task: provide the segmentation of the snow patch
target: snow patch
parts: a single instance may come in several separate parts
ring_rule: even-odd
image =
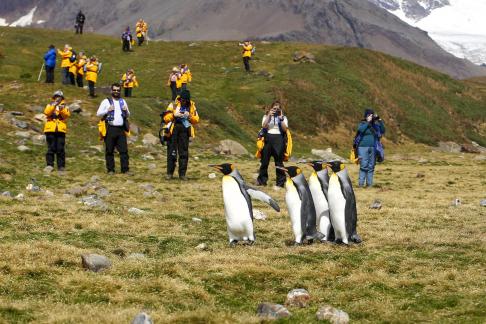
[[[8,24],[6,20],[7,19],[1,18],[0,19],[0,26],[8,26]]]
[[[33,17],[37,7],[35,7],[26,15],[21,17],[17,20],[10,24],[11,27],[23,27],[31,25],[33,21]]]
[[[46,22],[45,20],[39,20],[35,23],[40,24],[42,24]]]

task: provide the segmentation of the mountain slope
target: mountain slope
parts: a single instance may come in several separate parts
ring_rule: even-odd
[[[35,82],[46,45],[52,43],[60,46],[67,42],[80,49],[97,54],[104,65],[98,86],[107,86],[118,79],[128,67],[134,67],[142,86],[135,90],[135,98],[128,100],[134,111],[135,121],[148,131],[157,134],[159,119],[158,115],[163,106],[159,103],[169,97],[169,91],[165,85],[166,76],[173,65],[183,62],[189,63],[194,75],[192,93],[199,106],[203,122],[198,131],[202,143],[225,138],[233,138],[252,148],[263,112],[262,108],[276,98],[285,102],[294,133],[296,149],[305,151],[314,145],[329,145],[347,149],[364,107],[374,106],[387,122],[387,140],[397,143],[412,141],[430,144],[445,140],[464,142],[474,140],[485,144],[485,135],[483,130],[485,96],[463,82],[454,81],[449,77],[405,61],[367,50],[292,43],[257,43],[258,53],[251,64],[256,73],[249,75],[243,74],[239,47],[231,42],[202,42],[190,47],[187,43],[151,43],[130,53],[122,53],[118,39],[91,34],[80,37],[71,34],[47,30],[0,28],[2,53],[0,75],[1,84],[0,101],[9,110],[24,110],[34,105],[44,105],[54,88]],[[100,100],[87,100],[85,91],[57,85],[67,92],[69,100],[80,99],[93,114]],[[297,50],[311,51],[316,57],[317,64],[300,64],[292,62],[292,54]],[[74,126],[73,137],[84,143],[85,127],[97,123],[93,118]],[[96,131],[89,134],[89,145],[97,144]],[[12,85],[20,87],[12,97]],[[267,77],[270,72],[274,77]]]
[[[135,0],[119,2],[86,0],[81,7],[76,1],[65,1],[61,8],[55,0],[42,0],[38,1],[23,1],[17,6],[0,8],[0,17],[9,18],[9,22],[19,19],[19,11],[26,15],[37,7],[31,21],[38,26],[72,29],[74,18],[80,8],[84,10],[87,16],[86,29],[117,36],[128,25],[133,26],[141,16],[151,25],[151,37],[166,40],[234,40],[248,38],[287,40],[361,47],[376,50],[409,60],[447,73],[455,77],[462,78],[486,74],[486,70],[448,54],[423,32],[407,25],[387,12],[366,1],[350,0],[310,0],[306,1],[278,0],[259,2],[248,0],[204,0],[195,2],[187,0],[171,0],[162,2],[155,0],[139,1]],[[25,16],[23,22],[28,21],[31,16]]]

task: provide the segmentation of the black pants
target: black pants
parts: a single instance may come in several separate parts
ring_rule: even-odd
[[[69,74],[69,67],[63,67],[62,69],[61,67],[62,79],[62,84],[68,84],[70,83]]]
[[[175,81],[171,81],[170,86],[172,93],[172,100],[173,102],[176,98],[178,94],[178,92],[177,88],[176,83]]]
[[[284,149],[285,151],[284,143],[284,139],[282,135],[278,134],[267,134],[265,139],[265,143],[262,151],[261,164],[257,180],[259,184],[266,185],[268,180],[268,168],[270,161],[271,156],[274,158],[275,166],[279,166],[283,167]],[[285,172],[276,168],[276,185],[283,187],[285,183],[286,177]]]
[[[145,39],[144,36],[140,36],[142,37],[137,37],[138,42],[138,46],[141,46],[143,43]]]
[[[125,51],[130,51],[130,41],[128,40],[123,40],[122,50]]]
[[[65,133],[57,132],[49,132],[45,133],[48,150],[46,154],[46,165],[54,167],[54,162],[56,156],[57,159],[57,165],[58,169],[65,167]]]
[[[95,97],[95,82],[92,81],[88,81],[89,93],[89,94],[91,97]]]
[[[127,97],[131,97],[132,95],[132,89],[134,88],[124,88],[124,96]]]
[[[50,67],[46,66],[46,79],[45,83],[54,83],[54,67]]]
[[[183,90],[187,90],[187,83],[183,83],[182,82],[181,87],[179,91],[181,92]]]
[[[250,72],[250,67],[249,60],[250,62],[250,57],[243,57],[243,61],[246,72]]]
[[[84,86],[83,82],[83,78],[84,76],[80,74],[77,74],[76,80],[77,82],[77,86],[82,88]]]
[[[70,72],[69,73],[69,80],[71,85],[76,85],[76,78],[75,74],[74,74]]]
[[[115,170],[114,150],[116,148],[120,155],[121,172],[124,173],[129,171],[129,161],[127,141],[125,131],[123,126],[115,126],[107,125],[107,131],[105,139],[105,158],[107,171],[110,172],[110,171],[114,172]]]
[[[168,144],[167,163],[167,174],[173,175],[176,165],[178,154],[179,160],[179,177],[185,176],[187,170],[189,154],[188,150],[189,146],[190,128],[186,128],[180,123],[176,123],[174,127],[172,135],[169,140]]]
[[[83,27],[84,23],[77,23],[75,26],[76,30],[76,34],[82,34],[83,32]]]

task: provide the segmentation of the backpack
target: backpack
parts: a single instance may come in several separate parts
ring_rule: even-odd
[[[72,63],[76,61],[77,55],[75,51],[73,50],[71,50],[72,54],[69,59],[70,62]]]
[[[283,161],[285,162],[289,161],[290,158],[292,154],[293,146],[292,136],[290,131],[288,128],[284,133],[280,125],[279,126],[280,130],[283,135],[285,149],[284,150],[284,157]],[[264,149],[265,135],[267,134],[267,130],[262,128],[259,132],[258,135],[256,144],[257,148],[257,150],[254,156],[261,159],[263,147]]]

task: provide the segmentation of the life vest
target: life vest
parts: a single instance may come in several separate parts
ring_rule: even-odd
[[[175,125],[175,118],[174,113],[181,105],[179,101],[176,106],[173,102],[169,104],[166,111],[162,115],[163,121],[167,124],[163,127],[167,128],[166,137],[170,138],[173,132]],[[191,123],[190,132],[190,137],[195,137],[195,129],[194,125],[199,122],[199,116],[196,107],[195,103],[191,100],[191,105],[189,109],[189,122]]]
[[[104,116],[101,119],[97,124],[98,128],[99,135],[100,141],[103,141],[106,136],[107,128],[107,122],[109,121],[113,121],[114,119],[114,110],[109,112]],[[121,108],[123,108],[124,104],[124,100],[121,98],[119,99],[120,109],[122,109],[122,117],[124,119],[125,133],[128,136],[130,136],[130,132],[128,123],[126,119],[127,117],[127,113]],[[109,98],[107,98],[111,106],[115,105],[114,104],[112,98],[107,97]]]

